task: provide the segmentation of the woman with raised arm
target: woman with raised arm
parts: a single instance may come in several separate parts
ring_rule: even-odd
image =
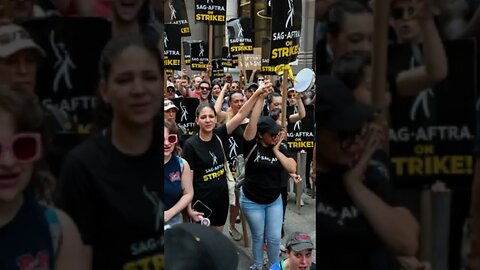
[[[198,133],[187,140],[184,145],[183,150],[183,156],[190,165],[193,175],[194,197],[192,201],[192,207],[189,207],[189,214],[195,221],[199,221],[204,214],[209,218],[213,227],[219,231],[223,231],[223,227],[226,221],[229,207],[229,198],[224,165],[225,159],[225,155],[224,150],[229,137],[248,115],[252,109],[259,96],[267,90],[259,89],[241,108],[236,115],[231,118],[227,123],[216,127],[217,121],[217,115],[214,108],[209,103],[201,104],[196,108],[196,123],[199,129]],[[210,213],[205,213],[206,209]]]
[[[266,239],[269,264],[267,270],[273,264],[279,261],[280,244],[283,214],[281,191],[281,175],[283,170],[293,175],[296,171],[296,161],[289,155],[286,145],[283,141],[286,137],[285,131],[269,116],[260,116],[266,96],[264,93],[261,99],[257,100],[249,122],[244,133],[244,153],[246,153],[245,182],[240,191],[240,206],[247,219],[252,234],[252,251],[255,263],[249,268],[255,270],[263,268],[263,244]],[[272,85],[267,81],[264,86],[271,91]],[[295,176],[295,182],[301,181],[299,176]]]

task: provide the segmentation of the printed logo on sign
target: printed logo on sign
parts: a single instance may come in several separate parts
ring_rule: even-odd
[[[204,55],[204,48],[202,43],[199,44],[200,48],[199,57],[203,57]]]
[[[168,42],[169,40],[166,32],[164,32],[164,48],[167,48]]]
[[[55,38],[55,32],[52,30],[49,37],[50,39],[50,44],[55,55],[56,59],[55,66],[56,70],[56,74],[54,80],[53,91],[56,92],[58,91],[60,82],[62,77],[68,89],[72,89],[72,84],[70,76],[71,69],[76,69],[76,66],[72,60],[68,52],[64,43],[62,42],[56,43]]]
[[[236,20],[238,21],[235,23],[237,23],[238,31],[237,38],[243,38],[243,28],[241,24],[240,20]]]
[[[209,151],[210,156],[211,156],[213,161],[212,164],[213,162],[212,166],[214,166],[218,163],[217,158],[217,157],[213,152]]]
[[[432,89],[427,89],[422,91],[417,95],[417,96],[412,106],[410,113],[410,118],[413,122],[416,118],[416,116],[421,107],[423,110],[424,115],[428,118],[430,118],[430,114],[428,102],[429,96],[434,97],[434,93]]]
[[[176,15],[176,11],[172,3],[170,1],[168,4],[171,11],[171,21],[173,21],[177,19]]]
[[[40,251],[35,258],[30,254],[23,255],[18,257],[17,260],[17,264],[19,268],[19,270],[46,270],[50,269],[49,262],[49,255],[47,251]]]
[[[187,121],[187,117],[188,113],[186,106],[182,104],[184,103],[180,102],[181,114],[181,120],[182,122]]]
[[[285,24],[285,28],[293,27],[294,12],[294,5],[293,0],[288,0],[289,9],[288,14],[288,16]]]
[[[153,204],[153,212],[155,216],[155,231],[159,231],[160,229],[161,222],[163,219],[163,205],[160,196],[154,191],[148,191],[146,187],[144,185],[143,190],[144,194],[149,201]]]

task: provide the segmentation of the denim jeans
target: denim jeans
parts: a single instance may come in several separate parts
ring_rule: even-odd
[[[263,265],[263,244],[265,239],[267,243],[267,253],[269,261],[268,270],[270,266],[280,260],[279,256],[280,252],[281,231],[282,225],[283,214],[282,199],[280,195],[275,201],[269,204],[258,204],[248,199],[244,194],[242,188],[240,191],[240,206],[246,218],[250,228],[252,240],[252,251],[255,262],[255,267],[262,269]]]

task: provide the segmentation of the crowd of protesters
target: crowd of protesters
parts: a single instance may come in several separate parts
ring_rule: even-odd
[[[164,192],[168,198],[184,198],[186,193],[180,186],[193,185],[193,197],[189,205],[184,207],[184,218],[175,222],[199,222],[204,218],[209,218],[211,226],[220,231],[224,231],[224,224],[228,226],[227,231],[233,240],[240,241],[243,237],[236,224],[244,214],[252,239],[252,251],[254,262],[250,269],[268,269],[281,260],[281,252],[289,252],[281,240],[284,236],[285,215],[288,198],[289,181],[296,184],[303,180],[297,170],[296,157],[287,147],[287,130],[281,124],[282,102],[281,88],[274,86],[278,76],[267,76],[253,70],[250,81],[240,81],[245,76],[239,76],[239,81],[234,80],[232,73],[228,72],[221,78],[210,79],[210,70],[188,74],[187,70],[171,73],[167,77],[164,106],[165,130],[165,149],[168,149],[168,165],[172,162],[189,167],[192,173],[188,178],[171,178],[174,174],[165,172],[165,186],[169,186],[177,180],[177,188]],[[295,123],[306,116],[302,95],[296,92],[293,82],[289,82],[288,97],[288,106],[295,106],[294,113],[287,116],[289,123]],[[180,121],[185,108],[178,108],[188,99],[198,100],[188,113],[195,116],[196,129],[191,133]],[[226,168],[227,164],[235,179],[236,183],[234,194],[229,194]],[[303,255],[311,265],[311,248],[305,248],[309,253]],[[175,130],[175,140],[170,140],[172,126]],[[170,215],[165,217],[165,222],[171,224]],[[265,249],[268,258],[263,258]],[[170,158],[172,151],[175,158]]]

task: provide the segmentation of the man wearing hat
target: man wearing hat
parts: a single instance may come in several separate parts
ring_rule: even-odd
[[[317,159],[316,163],[317,175],[317,214],[316,223],[318,244],[316,248],[318,259],[324,269],[380,269],[384,270],[397,269],[398,264],[394,257],[403,256],[415,256],[418,246],[418,223],[410,212],[395,201],[391,194],[391,182],[388,171],[380,170],[376,163],[370,162],[373,154],[380,149],[384,136],[381,129],[369,124],[375,116],[376,111],[374,107],[357,101],[350,90],[339,80],[331,76],[318,76],[317,81],[316,118],[317,132],[316,137]],[[385,164],[389,158],[385,156]]]
[[[312,253],[314,246],[311,236],[305,233],[301,232],[295,232],[288,236],[286,243],[287,253],[287,258],[273,265],[269,270],[312,270],[316,269],[315,264],[312,264]]]
[[[167,87],[166,98],[171,100],[172,99],[179,97],[176,93],[176,91],[175,84],[169,81],[167,81]]]
[[[40,58],[45,56],[45,52],[32,40],[28,32],[20,26],[15,24],[0,25],[0,82],[9,84],[14,90],[26,91],[33,93],[35,90],[36,77],[38,62]]]

